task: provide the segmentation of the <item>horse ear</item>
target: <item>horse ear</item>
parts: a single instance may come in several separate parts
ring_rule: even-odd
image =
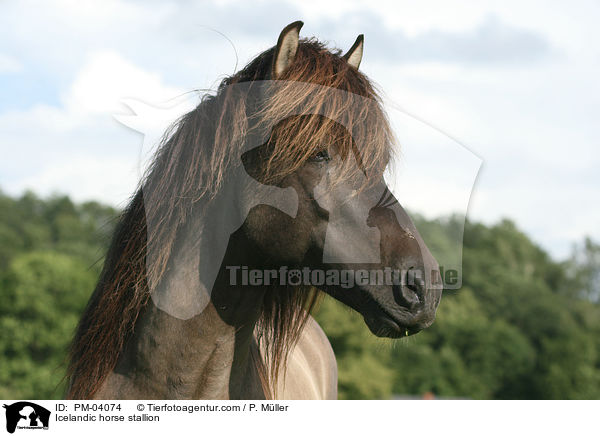
[[[272,76],[275,78],[279,77],[287,67],[291,64],[295,57],[297,51],[299,40],[299,31],[303,25],[303,21],[296,21],[285,27],[280,34],[275,50],[272,68]]]
[[[362,59],[363,51],[364,35],[360,34],[353,45],[350,49],[343,57],[350,65],[357,69],[358,69]]]

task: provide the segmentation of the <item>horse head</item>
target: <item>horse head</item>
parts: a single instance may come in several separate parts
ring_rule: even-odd
[[[438,265],[409,216],[387,186],[382,174],[393,152],[393,139],[381,104],[365,76],[358,71],[362,55],[364,38],[361,34],[346,55],[332,54],[313,42],[299,40],[300,22],[285,27],[271,53],[272,59],[267,77],[275,80],[274,90],[261,107],[261,116],[274,114],[273,119],[284,118],[272,125],[267,142],[242,154],[245,172],[260,183],[285,189],[292,188],[297,198],[297,211],[293,219],[274,205],[257,205],[250,210],[243,224],[244,232],[273,267],[284,265],[289,269],[303,269],[309,283],[359,312],[372,332],[379,336],[398,337],[415,333],[432,324],[441,296],[441,281]]]

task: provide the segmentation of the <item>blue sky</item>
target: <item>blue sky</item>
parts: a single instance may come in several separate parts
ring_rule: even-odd
[[[483,162],[469,205],[469,217],[491,223],[508,216],[557,258],[568,256],[571,245],[587,234],[600,239],[599,168],[600,60],[600,6],[595,2],[521,1],[432,1],[358,2],[354,1],[250,2],[55,1],[33,2],[24,1],[0,4],[0,189],[16,195],[29,188],[46,196],[55,192],[67,193],[78,200],[95,199],[123,206],[136,185],[142,136],[114,120],[113,114],[127,112],[119,100],[132,97],[159,104],[192,89],[212,88],[236,68],[236,54],[226,36],[235,46],[238,68],[275,42],[281,27],[300,18],[305,22],[301,35],[313,36],[346,50],[360,32],[365,34],[365,52],[361,68],[383,91],[404,152],[398,167],[408,185],[403,203],[430,216],[466,207],[474,170]],[[439,145],[449,140],[440,131],[458,140],[449,156],[437,154]],[[418,127],[404,112],[412,114],[437,129]]]

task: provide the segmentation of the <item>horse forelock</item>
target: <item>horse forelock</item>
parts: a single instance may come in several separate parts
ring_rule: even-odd
[[[197,107],[179,120],[165,136],[139,189],[121,218],[112,240],[99,281],[79,324],[71,346],[68,373],[70,380],[68,398],[90,398],[95,394],[117,362],[120,353],[133,332],[138,316],[149,300],[149,278],[156,284],[165,271],[179,230],[199,202],[208,201],[218,194],[237,156],[251,127],[247,102],[239,98],[230,85],[269,79],[274,48],[259,55],[238,73],[223,80],[215,94],[205,96]],[[378,95],[369,79],[342,59],[339,51],[330,52],[321,42],[311,39],[301,41],[294,61],[278,79],[282,84],[256,115],[260,123],[275,125],[271,138],[274,146],[267,170],[272,178],[279,178],[292,173],[325,143],[331,142],[333,136],[341,155],[347,154],[354,145],[353,135],[370,139],[361,145],[362,165],[366,174],[380,175],[390,158],[394,139]],[[256,333],[262,355],[255,358],[266,393],[271,393],[289,352],[297,340],[317,297],[316,290],[297,287],[271,290],[266,297]],[[366,98],[375,103],[358,108],[349,106],[348,100],[337,94],[332,94],[326,89],[336,89]],[[353,133],[341,130],[335,120],[350,110],[353,116],[345,127]],[[150,265],[145,264],[149,245],[157,252],[157,260]],[[162,223],[150,234],[146,231],[150,221]],[[291,110],[290,100],[303,102],[303,108]],[[313,108],[324,107],[324,116],[313,116]],[[301,88],[292,85],[299,82],[320,86]],[[340,177],[348,176],[342,170]]]

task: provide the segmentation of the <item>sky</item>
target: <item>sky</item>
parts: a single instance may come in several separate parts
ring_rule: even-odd
[[[313,36],[345,51],[361,32],[366,36],[361,68],[381,89],[401,146],[394,179],[402,204],[429,217],[457,211],[489,224],[508,217],[557,259],[568,257],[572,246],[587,234],[600,241],[600,153],[598,149],[600,102],[600,27],[600,3],[589,1],[408,1],[370,2],[348,1],[170,2],[107,0],[100,2],[55,0],[40,2],[25,1],[0,3],[0,190],[14,196],[30,189],[44,196],[63,192],[78,201],[96,199],[122,208],[136,188],[145,136],[121,123],[117,114],[132,114],[124,98],[167,108],[183,95],[195,99],[275,43],[280,30],[291,21],[304,20],[301,36]]]

